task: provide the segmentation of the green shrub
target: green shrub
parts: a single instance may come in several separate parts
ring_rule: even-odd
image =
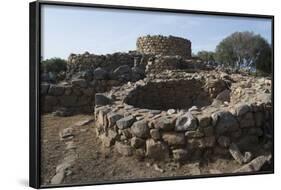
[[[41,62],[41,69],[42,71],[58,73],[62,71],[66,71],[67,65],[67,64],[66,60],[59,58],[50,58],[52,59],[47,59]]]

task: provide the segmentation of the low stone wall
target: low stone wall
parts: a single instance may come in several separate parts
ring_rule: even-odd
[[[55,112],[61,115],[65,116],[80,113],[88,113],[92,112],[94,108],[95,94],[97,93],[109,91],[112,86],[119,86],[129,81],[136,81],[145,78],[145,69],[144,62],[149,58],[146,56],[141,56],[134,53],[118,53],[106,55],[97,55],[86,53],[85,54],[77,55],[72,54],[69,58],[68,63],[68,69],[66,79],[56,84],[47,83],[43,81],[41,85],[41,110],[45,113],[57,111]]]
[[[126,65],[130,67],[133,67],[135,62],[141,60],[142,56],[141,54],[135,52],[123,53],[117,53],[102,55],[91,54],[87,52],[83,53],[85,54],[72,54],[68,57],[67,66],[67,71],[66,73],[68,74],[67,78],[71,78],[75,73],[80,72],[87,71],[92,72],[97,68],[102,68],[108,72],[111,72],[117,68],[123,65]]]
[[[173,109],[185,109],[194,106],[200,107],[209,105],[212,103],[210,95],[208,91],[209,90],[204,87],[204,83],[202,81],[194,79],[189,80],[177,80],[153,82],[148,82],[145,86],[141,86],[130,92],[124,101],[128,104],[139,108],[154,109],[164,110]],[[220,87],[219,91],[224,90]],[[226,86],[223,87],[225,90]],[[218,86],[213,87],[217,88]]]
[[[170,88],[168,79],[164,81],[158,80],[151,81],[147,80],[126,84],[120,87],[113,87],[109,94],[114,96],[109,97],[107,93],[103,94],[96,94],[95,118],[96,122],[95,127],[98,135],[106,147],[114,146],[121,155],[130,156],[134,154],[143,158],[148,157],[156,160],[181,161],[196,159],[200,159],[208,154],[214,154],[218,156],[231,156],[241,164],[249,161],[259,146],[267,142],[272,136],[272,109],[270,100],[259,97],[253,102],[247,104],[240,102],[230,102],[230,96],[227,100],[221,97],[226,95],[226,89],[220,88],[220,79],[215,79],[210,74],[209,78],[202,80],[205,82],[204,87],[210,97],[214,98],[212,104],[203,107],[189,106],[184,109],[162,109],[138,107],[142,104],[133,105],[131,101],[127,102],[127,98],[131,99],[141,93],[141,97],[145,99],[145,93],[151,99],[147,93],[141,91],[149,85],[151,90],[161,89],[166,84],[166,90]],[[188,79],[186,75],[184,79],[190,82],[182,82],[190,85],[190,91],[195,90],[192,88],[202,87],[201,82],[194,81],[193,76]],[[185,102],[175,96],[173,97],[167,97],[167,101],[174,98],[179,102]],[[253,86],[253,90],[257,90],[266,95],[262,90]],[[159,82],[160,88],[150,85]],[[226,81],[230,80],[230,77],[223,76]],[[182,81],[183,79],[176,78],[172,80]],[[239,80],[244,80],[241,75]],[[218,100],[222,103],[217,104]],[[265,85],[262,81],[261,85]],[[233,96],[237,96],[234,92]]]
[[[95,94],[98,92],[105,92],[110,90],[114,86],[120,86],[123,82],[115,80],[96,80],[89,82],[83,79],[76,79],[69,82],[65,82],[58,84],[42,83],[40,89],[41,94],[40,99],[41,104],[40,108],[43,113],[55,112],[58,116],[67,116],[79,113],[90,113],[94,111]]]
[[[160,112],[156,110],[144,110],[140,109],[132,111],[130,106],[125,106],[126,113],[122,114],[116,110],[112,110],[106,106],[96,108],[95,112],[98,133],[103,142],[104,146],[110,147],[114,145],[120,154],[127,156],[138,154],[143,157],[147,157],[159,160],[168,160],[172,159],[178,161],[182,161],[192,159],[201,159],[201,156],[208,153],[225,156],[232,154],[230,151],[251,151],[262,142],[271,125],[270,116],[270,108],[263,105],[253,108],[248,105],[241,105],[232,113],[228,111],[218,111],[209,115],[202,113],[198,113],[198,110],[194,111],[176,113]],[[242,163],[246,162],[246,155],[239,153],[244,156],[240,158]],[[261,114],[266,117],[260,118]],[[240,148],[235,148],[236,145]]]
[[[191,42],[188,40],[183,38],[172,36],[167,36],[169,37],[158,35],[152,36],[148,35],[148,36],[139,37],[137,40],[136,47],[137,45],[137,51],[144,54],[154,54],[159,55],[157,54],[164,55],[173,55],[171,56],[178,55],[184,57],[191,57]]]

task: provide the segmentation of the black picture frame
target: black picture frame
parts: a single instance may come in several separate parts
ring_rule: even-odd
[[[41,9],[42,5],[70,6],[73,7],[82,7],[103,8],[125,10],[135,10],[159,12],[182,13],[201,15],[236,16],[234,17],[253,18],[262,18],[271,19],[272,23],[271,27],[272,29],[271,39],[272,49],[272,113],[273,111],[272,117],[273,125],[274,127],[274,15],[268,15],[252,14],[240,13],[216,12],[207,11],[189,10],[160,8],[140,7],[113,5],[97,4],[82,3],[66,2],[44,1],[34,1],[29,4],[29,31],[30,29],[29,37],[30,55],[29,53],[30,61],[29,69],[30,74],[29,83],[30,84],[29,91],[30,95],[29,104],[30,121],[29,126],[29,183],[30,187],[37,188],[66,187],[107,184],[125,183],[170,180],[177,180],[199,178],[221,177],[262,174],[274,174],[274,142],[272,149],[273,171],[237,174],[217,174],[197,176],[189,176],[167,177],[144,179],[140,179],[116,181],[104,182],[62,185],[54,185],[42,186],[40,179],[40,163],[41,159],[40,150],[41,150],[40,135],[40,70],[39,66],[41,54]],[[273,143],[274,141],[274,135],[273,137]]]

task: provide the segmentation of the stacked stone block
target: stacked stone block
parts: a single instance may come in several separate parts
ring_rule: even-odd
[[[110,90],[112,86],[120,85],[123,83],[119,81],[109,80],[94,80],[93,82],[89,82],[83,79],[75,79],[70,82],[66,82],[59,84],[42,83],[40,87],[41,96],[40,97],[40,107],[42,112],[45,113],[59,111],[58,114],[61,114],[61,116],[66,116],[81,113],[91,113],[94,109],[95,96],[96,92],[105,92]]]
[[[93,70],[100,67],[108,71],[111,71],[117,68],[122,65],[127,65],[131,67],[135,66],[134,65],[134,62],[136,58],[141,58],[141,55],[135,52],[123,53],[117,53],[102,55],[91,54],[87,52],[83,53],[85,54],[72,54],[68,57],[67,72],[67,73],[72,74],[73,74],[80,71],[89,70]]]
[[[148,36],[139,37],[136,44],[137,46],[137,51],[143,54],[147,54],[166,55],[170,55],[174,56],[176,55],[188,58],[189,57],[191,57],[191,42],[188,40],[183,38],[172,36],[167,36],[169,37],[158,35],[152,36],[148,35]]]
[[[199,107],[206,106],[211,104],[210,94],[208,94],[207,89],[204,89],[204,83],[198,80],[177,80],[153,82],[149,83],[142,87],[137,88],[136,90],[130,92],[124,101],[128,104],[136,106],[134,107],[144,108],[165,110],[172,109],[185,109],[189,108],[193,106],[197,106]]]

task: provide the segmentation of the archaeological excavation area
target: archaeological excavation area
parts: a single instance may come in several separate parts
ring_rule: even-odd
[[[68,59],[66,73],[62,79],[54,84],[42,78],[40,90],[41,97],[40,102],[42,117],[42,181],[46,184],[89,183],[105,181],[143,179],[151,179],[159,177],[193,176],[230,174],[272,171],[273,130],[272,87],[271,78],[254,76],[243,72],[231,71],[219,66],[209,66],[191,54],[191,41],[173,36],[148,36],[138,37],[136,44],[136,50],[125,53],[116,53],[104,55],[91,54],[87,51],[83,54],[71,54]]]

